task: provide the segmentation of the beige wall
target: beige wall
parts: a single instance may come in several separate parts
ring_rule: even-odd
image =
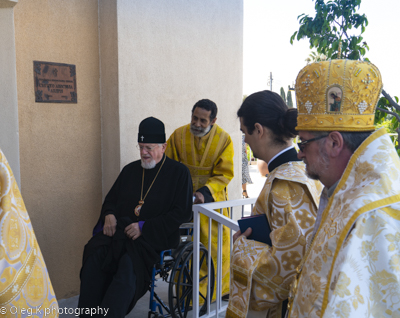
[[[102,58],[103,50],[108,51],[107,60],[102,59],[102,67],[118,59],[118,92],[113,92],[114,112],[119,114],[119,134],[107,135],[115,141],[107,141],[111,145],[119,145],[120,162],[118,169],[140,156],[136,148],[138,126],[141,120],[149,116],[157,117],[166,124],[167,137],[179,126],[189,123],[192,105],[200,99],[208,98],[216,102],[219,108],[219,113],[217,123],[230,133],[234,140],[236,152],[235,157],[235,178],[230,187],[231,197],[239,197],[241,184],[240,159],[241,144],[238,121],[235,114],[242,100],[242,48],[243,26],[243,0],[206,0],[198,1],[176,0],[167,1],[151,0],[102,0],[100,12],[111,6],[116,12],[100,18],[100,34],[104,30],[108,32],[116,20],[118,33],[118,45],[117,50],[113,45],[101,46]],[[108,190],[117,176],[115,166],[107,166],[104,171],[103,196]],[[103,127],[115,128],[115,119],[103,117]],[[115,147],[108,148],[103,142],[103,157],[115,152]],[[106,97],[102,88],[102,98]]]
[[[120,135],[119,88],[118,30],[117,15],[117,1],[113,0],[99,0],[99,32],[100,54],[100,65],[101,109],[102,117],[101,121],[102,137],[102,165],[103,177],[102,181],[103,189],[103,200],[121,170]]]
[[[21,172],[22,194],[28,211],[54,287],[58,298],[64,298],[79,293],[79,272],[84,244],[91,237],[91,230],[98,217],[101,204],[101,150],[98,31],[98,0],[70,0],[66,1],[54,0],[20,0],[15,7],[15,29],[20,138]],[[76,64],[78,104],[55,103],[35,103],[33,73],[33,60],[72,64]]]
[[[14,15],[13,8],[18,1],[0,0],[0,90],[0,148],[7,158],[12,169],[18,184],[20,187],[19,137],[17,89],[15,45],[14,22]]]
[[[79,273],[84,245],[90,237],[101,207],[102,195],[106,194],[124,165],[140,157],[136,149],[138,123],[147,116],[154,116],[165,122],[168,137],[174,129],[189,122],[191,108],[196,101],[203,98],[213,99],[219,107],[217,123],[231,134],[235,148],[235,177],[229,187],[231,198],[239,198],[241,189],[241,141],[236,113],[242,98],[242,62],[243,0],[206,0],[198,1],[176,0],[162,1],[156,0],[20,0],[14,9],[20,144],[22,194],[29,213],[58,298],[66,298],[79,293]],[[78,104],[34,103],[33,60],[72,64],[76,64]]]

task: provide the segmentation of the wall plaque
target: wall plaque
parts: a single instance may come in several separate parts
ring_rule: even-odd
[[[77,103],[76,71],[76,65],[58,63],[34,61],[34,78],[35,102],[62,103]]]

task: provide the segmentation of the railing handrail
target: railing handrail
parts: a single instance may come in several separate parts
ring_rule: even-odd
[[[249,198],[232,200],[216,202],[197,204],[193,205],[193,211],[195,211],[195,209],[199,207],[203,207],[211,210],[216,209],[231,207],[246,205],[255,203],[255,202],[257,198],[253,197],[254,198]]]
[[[199,274],[200,234],[200,213],[210,218],[210,222],[209,226],[211,229],[211,220],[218,222],[218,250],[217,263],[222,262],[222,226],[226,226],[235,231],[239,230],[238,223],[218,212],[214,211],[216,209],[222,210],[224,208],[232,208],[237,206],[252,205],[256,202],[256,198],[248,198],[244,199],[209,203],[193,205],[193,285],[193,294],[192,298],[193,310],[193,318],[199,318]],[[217,303],[216,315],[217,317],[220,310],[224,310],[226,306],[221,309],[219,293],[220,295],[220,286],[218,283],[220,281],[219,272],[216,276],[217,284],[217,297],[216,301]],[[209,305],[207,315],[208,318],[210,313]],[[209,297],[206,301],[210,302]],[[210,237],[208,241],[212,241]]]

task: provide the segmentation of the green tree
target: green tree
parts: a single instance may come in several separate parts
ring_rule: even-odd
[[[361,59],[369,48],[366,42],[363,42],[362,34],[368,24],[367,17],[363,14],[361,15],[355,12],[360,6],[362,0],[331,0],[326,2],[323,0],[315,0],[315,7],[316,13],[314,18],[304,14],[298,16],[300,26],[299,30],[294,33],[290,39],[291,45],[296,40],[307,38],[309,39],[310,49],[316,48],[318,53],[333,59],[338,58],[346,58],[354,60]],[[349,35],[349,30],[361,28],[359,35]]]
[[[283,87],[281,87],[280,91],[280,95],[285,103],[286,103],[286,97],[285,92]]]
[[[399,143],[400,139],[400,124],[399,126],[400,118],[400,110],[399,99],[396,95],[393,99],[386,91],[382,90],[383,97],[381,97],[378,103],[374,121],[374,123],[377,127],[384,126],[389,133],[397,133],[397,136],[391,136],[393,142],[396,147],[397,152],[400,157],[400,147]]]
[[[287,105],[289,108],[293,108],[293,104],[291,91],[289,90],[287,94]]]

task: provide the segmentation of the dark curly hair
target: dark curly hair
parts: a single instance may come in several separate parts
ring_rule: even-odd
[[[208,111],[211,111],[210,117],[210,121],[212,121],[216,118],[218,110],[217,105],[212,101],[208,99],[204,99],[200,100],[193,106],[192,111],[192,116],[196,107],[202,108]]]

